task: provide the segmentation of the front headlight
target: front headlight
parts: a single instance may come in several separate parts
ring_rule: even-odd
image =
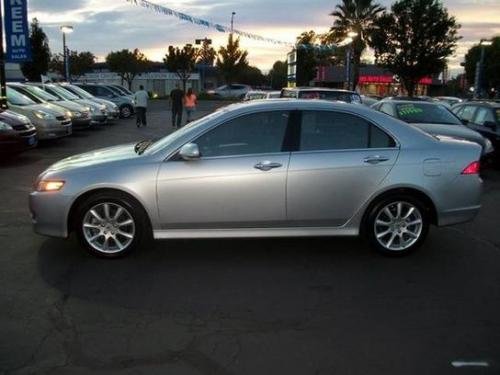
[[[488,154],[494,151],[494,148],[492,143],[489,139],[485,138],[484,154]]]
[[[0,121],[0,130],[13,130],[13,128],[8,124],[4,122]]]
[[[51,119],[55,119],[55,116],[50,113],[40,110],[37,110],[33,111],[33,113],[37,118],[47,120]]]
[[[62,189],[65,183],[65,181],[59,180],[43,180],[39,181],[35,189],[39,192],[43,192],[58,191]]]

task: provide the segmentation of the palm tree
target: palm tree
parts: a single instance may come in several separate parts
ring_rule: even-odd
[[[359,67],[362,53],[366,48],[369,42],[374,21],[385,8],[372,0],[342,0],[341,4],[338,4],[330,15],[335,18],[333,25],[326,37],[325,41],[331,43],[338,43],[346,38],[349,32],[354,32],[358,35],[353,38],[350,48],[352,48],[353,76],[354,87],[355,89],[359,78]]]

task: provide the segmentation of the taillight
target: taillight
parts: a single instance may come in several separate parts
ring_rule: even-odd
[[[466,167],[465,167],[461,173],[462,175],[466,175],[479,174],[480,170],[480,162],[478,161],[476,161],[471,163]]]

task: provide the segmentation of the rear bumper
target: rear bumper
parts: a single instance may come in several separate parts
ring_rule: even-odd
[[[477,216],[481,207],[480,205],[476,206],[454,209],[445,211],[439,213],[438,224],[440,226],[445,226],[463,223],[471,221]]]

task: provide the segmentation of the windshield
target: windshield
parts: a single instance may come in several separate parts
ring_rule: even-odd
[[[70,101],[79,99],[78,96],[77,96],[70,92],[69,91],[57,86],[47,86],[47,91],[56,95],[64,100],[70,100]]]
[[[70,85],[65,85],[63,88],[68,91],[72,93],[82,99],[94,99],[93,95],[92,95],[86,91],[76,86]]]
[[[449,110],[441,105],[436,105],[423,102],[421,103],[412,103],[396,104],[397,117],[402,120],[408,123],[421,123],[436,124],[459,125],[463,123]]]
[[[299,98],[306,99],[320,99],[334,101],[338,101],[351,102],[355,96],[353,94],[344,92],[327,91],[317,90],[319,91],[308,90],[306,91],[301,91],[299,94]],[[359,98],[357,101],[360,102]]]
[[[49,102],[58,101],[58,98],[35,86],[31,86],[27,85],[19,88],[31,94],[36,97]]]
[[[129,94],[125,94],[121,92],[121,91],[116,88],[112,86],[103,86],[107,88],[115,94],[115,95],[120,96],[128,95]]]
[[[132,93],[125,88],[117,85],[113,85],[115,86],[112,86],[112,88],[118,90],[116,91],[120,91],[123,95],[133,95],[133,93]]]
[[[16,91],[11,88],[7,87],[6,92],[7,90],[7,99],[10,104],[20,106],[36,105],[37,103],[32,100],[26,96]]]

